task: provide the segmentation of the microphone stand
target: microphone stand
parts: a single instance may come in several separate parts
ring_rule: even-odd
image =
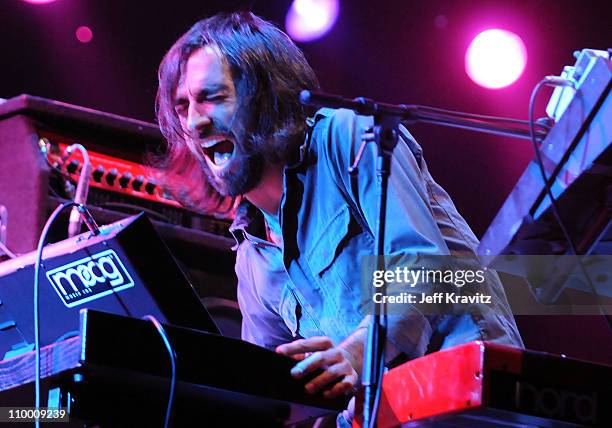
[[[361,115],[374,115],[381,114],[399,117],[401,122],[414,123],[419,122],[470,130],[489,134],[512,137],[531,141],[528,121],[490,116],[479,115],[417,105],[395,104],[384,103],[361,97],[353,99],[346,98],[336,95],[321,92],[304,90],[300,95],[301,104],[319,107],[342,108],[350,109]],[[543,140],[551,127],[544,123],[536,123],[534,133],[537,140]],[[520,126],[508,126],[513,123]]]
[[[377,211],[375,251],[377,270],[385,270],[384,251],[384,238],[388,181],[390,170],[392,153],[398,141],[398,127],[401,121],[430,123],[499,135],[530,139],[529,122],[512,119],[508,119],[470,114],[414,105],[397,105],[378,102],[362,97],[351,99],[323,92],[303,90],[300,95],[300,100],[303,105],[319,107],[344,108],[353,110],[358,114],[374,117],[374,141],[377,146],[376,168],[377,186]],[[387,325],[386,303],[374,303],[374,313],[369,327],[362,372],[362,384],[364,392],[363,428],[369,428],[375,426],[382,385],[382,379],[384,372]],[[536,131],[536,138],[543,138],[548,130],[541,124]],[[365,140],[362,144],[352,169],[357,165],[361,157],[363,146],[372,140]],[[387,285],[383,275],[383,284],[380,288],[381,293],[385,294]],[[508,126],[509,123],[519,124],[526,128]]]

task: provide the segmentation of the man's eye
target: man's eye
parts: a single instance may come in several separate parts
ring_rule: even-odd
[[[211,102],[217,102],[222,101],[226,98],[225,95],[221,94],[214,94],[206,97],[206,101]]]

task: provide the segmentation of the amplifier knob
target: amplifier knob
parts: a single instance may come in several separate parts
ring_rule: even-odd
[[[109,170],[106,176],[106,181],[108,185],[114,185],[116,179],[119,174],[118,170],[115,168],[113,168]]]
[[[135,178],[132,182],[132,188],[136,191],[141,191],[141,189],[144,183],[144,177],[141,175],[139,175],[135,177]]]
[[[122,188],[127,188],[128,185],[130,180],[132,179],[132,174],[129,172],[125,172],[119,180],[119,183]]]
[[[72,174],[76,172],[80,164],[80,163],[78,160],[74,159],[70,161],[70,162],[66,167],[67,172]]]
[[[97,182],[101,182],[103,174],[104,174],[105,170],[103,166],[101,165],[99,165],[93,172],[92,174],[93,180]]]
[[[155,183],[149,182],[145,185],[145,191],[150,194],[154,194],[156,186]]]

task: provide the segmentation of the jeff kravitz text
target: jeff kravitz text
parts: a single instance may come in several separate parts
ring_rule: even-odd
[[[373,294],[373,301],[376,303],[384,303],[393,304],[397,303],[420,304],[491,304],[491,296],[480,293],[468,296],[464,295],[458,295],[454,293],[439,292],[431,294],[423,292],[417,295],[403,292],[398,295],[386,295],[380,292]]]
[[[492,296],[479,292],[464,293],[460,290],[466,286],[476,286],[485,282],[486,268],[480,269],[430,269],[423,267],[416,269],[405,267],[397,267],[392,270],[375,270],[372,275],[372,284],[376,291],[372,295],[373,303],[402,304],[430,304],[434,305],[451,304],[491,304]],[[447,291],[433,291],[435,286],[437,290],[441,286],[452,286],[457,288]],[[397,285],[410,288],[413,292],[397,292]],[[381,289],[383,285],[388,286],[384,293]]]

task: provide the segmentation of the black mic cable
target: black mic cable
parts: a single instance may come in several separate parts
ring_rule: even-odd
[[[169,426],[173,403],[176,384],[176,353],[170,342],[169,338],[162,324],[152,315],[146,315],[141,318],[152,322],[162,339],[170,357],[171,369],[171,379],[169,393],[166,410],[164,424],[164,428],[168,428]]]

